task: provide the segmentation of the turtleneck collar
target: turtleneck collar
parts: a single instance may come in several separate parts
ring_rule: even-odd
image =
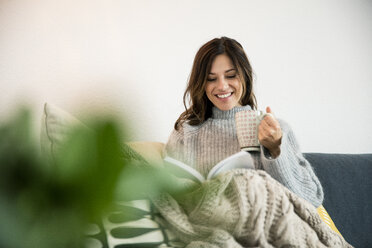
[[[214,106],[212,108],[212,118],[215,119],[228,119],[235,118],[235,114],[238,112],[242,111],[251,110],[251,107],[248,105],[244,106],[238,106],[226,111],[223,111]]]

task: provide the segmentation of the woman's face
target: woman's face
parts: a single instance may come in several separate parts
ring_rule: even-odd
[[[207,97],[218,109],[225,111],[229,110],[236,106],[241,106],[239,102],[242,96],[242,85],[238,78],[236,69],[233,64],[230,58],[226,54],[222,54],[215,57],[214,61],[212,63],[211,70],[208,75],[205,89]]]

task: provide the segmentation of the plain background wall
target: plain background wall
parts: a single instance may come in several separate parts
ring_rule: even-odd
[[[296,134],[304,152],[366,153],[372,151],[371,113],[372,103],[372,0],[320,0],[304,1],[290,0],[276,1],[254,0],[226,1],[212,0],[196,1],[94,0],[40,1],[0,0],[0,119],[7,118],[21,102],[33,106],[35,117],[35,126],[37,130],[43,103],[50,102],[79,117],[86,109],[112,110],[116,116],[125,116],[129,121],[130,140],[137,140],[166,142],[175,121],[183,109],[182,97],[191,68],[194,56],[201,45],[215,37],[226,36],[234,38],[242,44],[252,64],[256,76],[255,89],[260,109],[271,106],[276,115],[290,123]]]

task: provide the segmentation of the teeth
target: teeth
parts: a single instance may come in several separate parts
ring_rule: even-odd
[[[217,95],[218,98],[224,98],[229,97],[232,93],[231,92],[223,95]]]

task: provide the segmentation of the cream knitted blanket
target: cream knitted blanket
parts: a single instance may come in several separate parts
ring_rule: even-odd
[[[166,192],[153,199],[153,202],[165,219],[169,227],[188,248],[201,247],[211,248],[224,247],[329,247],[352,247],[343,238],[331,230],[320,218],[314,206],[297,196],[272,178],[265,171],[255,170],[237,169],[226,173],[212,180],[207,181],[195,190],[184,195],[173,197]]]

